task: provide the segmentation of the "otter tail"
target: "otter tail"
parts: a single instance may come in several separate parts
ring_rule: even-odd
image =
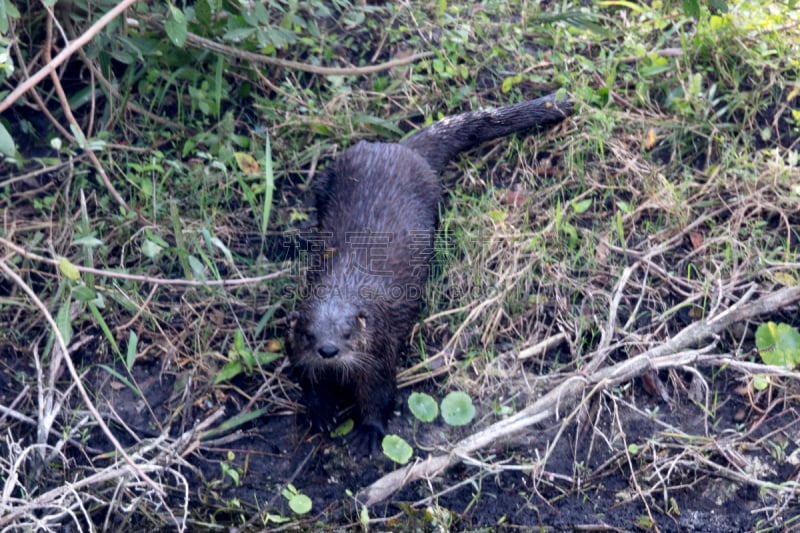
[[[493,139],[505,136],[512,133],[559,122],[572,113],[573,105],[571,101],[557,99],[554,93],[543,97],[487,111],[469,112],[445,118],[418,132],[401,142],[402,145],[417,152],[424,157],[435,172],[440,172],[448,162],[461,152]]]

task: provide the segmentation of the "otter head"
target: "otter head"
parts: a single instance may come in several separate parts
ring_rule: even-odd
[[[290,361],[313,381],[332,370],[344,383],[368,366],[372,356],[369,352],[369,318],[367,312],[350,303],[337,300],[306,300],[300,310],[292,312],[289,316],[289,325],[288,342]]]

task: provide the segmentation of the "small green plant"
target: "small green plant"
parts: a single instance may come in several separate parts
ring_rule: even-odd
[[[447,424],[453,426],[460,426],[468,424],[473,420],[475,413],[475,408],[469,395],[461,391],[454,391],[445,396],[441,403],[442,417]],[[408,399],[409,408],[416,419],[424,423],[429,423],[434,421],[438,415],[440,409],[433,397],[428,394],[415,392],[410,395]],[[384,454],[396,463],[403,465],[408,463],[413,453],[413,448],[403,438],[396,435],[386,435],[381,443]]]
[[[414,392],[409,396],[408,403],[410,410],[415,417],[422,422],[427,423],[433,422],[438,415],[438,405],[433,397],[425,393]]]
[[[359,510],[359,517],[358,519],[363,531],[369,531],[369,522],[370,518],[369,513],[367,506],[360,502],[358,500],[350,489],[346,489],[345,492],[346,496],[353,500],[353,502]]]
[[[446,423],[452,426],[462,426],[468,424],[473,420],[476,411],[471,399],[464,391],[453,391],[444,398],[441,403],[442,416]]]
[[[234,334],[234,341],[233,346],[228,353],[229,360],[215,378],[214,383],[218,384],[231,379],[242,373],[248,376],[252,374],[253,370],[259,366],[265,366],[282,357],[280,353],[253,351],[246,346],[245,340],[241,330],[236,330]]]
[[[413,454],[413,449],[403,438],[396,435],[386,435],[382,441],[382,447],[384,454],[396,463],[403,465],[407,464]]]
[[[299,515],[304,515],[311,511],[312,507],[312,502],[310,498],[300,492],[290,483],[282,492],[282,494],[288,501],[290,509],[295,513]]]
[[[330,434],[331,438],[343,437],[349,434],[353,429],[355,424],[353,418],[348,418],[338,425]]]
[[[756,345],[763,362],[768,365],[785,367],[791,369],[795,368],[800,362],[800,332],[795,328],[785,323],[777,324],[771,321],[759,326],[756,331]]]
[[[233,451],[229,451],[227,455],[228,462],[222,462],[220,464],[222,471],[223,476],[229,477],[233,482],[235,486],[239,486],[241,479],[241,470],[227,463],[235,460],[235,455]]]
[[[800,334],[796,328],[784,323],[778,324],[770,321],[759,326],[756,331],[756,345],[763,362],[768,365],[777,366],[793,369],[800,363]],[[765,390],[770,384],[769,376],[757,375],[753,379],[753,387],[757,390]]]

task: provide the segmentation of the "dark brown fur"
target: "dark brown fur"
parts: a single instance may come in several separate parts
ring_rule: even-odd
[[[305,394],[309,416],[315,429],[329,431],[334,427],[339,404],[353,402],[358,425],[354,437],[356,447],[369,452],[380,442],[394,406],[397,356],[417,319],[432,254],[440,191],[437,174],[457,153],[497,137],[558,121],[571,112],[571,105],[550,96],[494,110],[467,113],[443,120],[397,144],[360,142],[343,153],[328,168],[318,190],[319,235],[308,255],[309,262],[304,297],[291,317],[288,344],[290,358]]]

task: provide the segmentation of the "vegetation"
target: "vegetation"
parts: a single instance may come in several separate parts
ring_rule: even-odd
[[[478,528],[503,524],[568,528],[577,523],[622,529],[789,530],[800,524],[797,334],[800,325],[800,14],[793,2],[584,2],[280,0],[246,3],[201,0],[184,4],[103,0],[63,2],[0,1],[0,529],[199,530],[276,527]],[[300,392],[288,373],[281,343],[300,272],[297,237],[314,224],[311,189],[328,160],[360,139],[393,141],[445,115],[533,98],[558,89],[575,99],[577,115],[547,132],[494,142],[461,158],[445,172],[440,232],[426,306],[398,375],[404,402],[413,391],[471,399],[476,413],[466,425],[420,424],[403,408],[391,422],[390,433],[415,445],[402,469],[385,457],[351,458],[341,440],[308,435],[300,417]]]

